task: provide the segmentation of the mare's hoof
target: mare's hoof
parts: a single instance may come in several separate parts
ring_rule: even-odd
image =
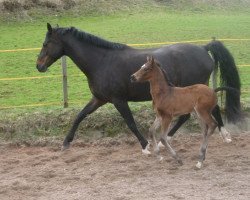
[[[148,143],[146,147],[144,148],[146,149],[142,149],[142,153],[145,155],[151,155],[151,151],[150,153],[149,148],[150,144]]]
[[[70,143],[66,143],[68,144],[63,144],[63,145],[61,149],[61,151],[65,151],[65,150],[69,149],[70,145]]]
[[[231,135],[224,127],[222,127],[220,132],[219,132],[224,142],[229,143],[231,143],[232,142]]]
[[[203,168],[202,167],[202,162],[198,161],[197,165],[196,163],[196,168],[199,169]]]

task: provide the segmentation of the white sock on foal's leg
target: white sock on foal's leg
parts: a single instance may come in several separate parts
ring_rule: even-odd
[[[173,136],[167,136],[166,139],[168,143],[171,143],[172,137]],[[162,144],[161,140],[158,144],[158,147],[161,148],[166,147]]]

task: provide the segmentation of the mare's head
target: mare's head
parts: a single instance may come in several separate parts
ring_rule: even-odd
[[[39,72],[44,72],[48,70],[46,69],[50,66],[63,55],[63,45],[61,41],[60,41],[56,32],[55,29],[54,30],[48,22],[47,24],[47,29],[48,31],[46,35],[45,40],[43,43],[43,46],[37,60],[37,68]]]
[[[131,81],[134,82],[143,82],[148,81],[152,78],[154,69],[158,67],[159,67],[159,65],[156,60],[152,57],[154,56],[147,56],[147,62],[143,65],[141,67],[138,71],[131,75]]]

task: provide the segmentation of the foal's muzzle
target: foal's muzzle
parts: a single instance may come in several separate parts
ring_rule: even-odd
[[[136,82],[137,80],[135,76],[136,75],[131,75],[130,80],[132,82]]]

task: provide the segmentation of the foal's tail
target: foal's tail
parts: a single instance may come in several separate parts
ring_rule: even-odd
[[[232,92],[228,92],[226,93],[226,97],[225,106],[226,116],[229,122],[236,122],[240,120],[242,116],[241,113],[240,96],[240,92],[241,86],[239,74],[233,57],[229,51],[221,42],[217,41],[214,40],[205,46],[205,49],[210,52],[215,62],[215,66],[216,68],[220,67],[220,71],[221,85],[226,86],[223,88],[227,87],[236,89],[239,92],[236,94]],[[225,89],[228,90],[230,89]]]
[[[234,95],[238,95],[236,96],[240,95],[240,91],[237,89],[232,87],[222,86],[224,87],[219,87],[213,90],[216,92],[223,91],[223,90],[229,92]]]

